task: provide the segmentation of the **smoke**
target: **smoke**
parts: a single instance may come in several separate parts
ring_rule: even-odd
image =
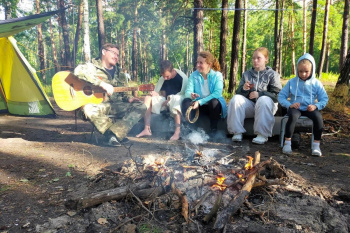
[[[186,139],[190,141],[192,144],[197,145],[202,143],[206,143],[208,141],[209,137],[204,131],[203,129],[199,129],[199,130],[191,132],[190,134],[186,135]]]

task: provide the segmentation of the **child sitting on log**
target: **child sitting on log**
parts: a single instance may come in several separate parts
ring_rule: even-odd
[[[301,116],[305,116],[309,118],[313,121],[313,127],[314,141],[312,147],[312,155],[317,156],[323,156],[320,147],[320,142],[323,130],[323,119],[321,114],[319,111],[323,109],[328,103],[328,96],[321,82],[316,78],[315,73],[316,67],[314,57],[307,53],[299,58],[297,65],[297,76],[288,81],[279,94],[278,99],[280,104],[288,109],[287,116],[289,117],[286,124],[285,135],[285,142],[282,150],[284,154],[292,154],[291,143],[291,138],[293,134],[297,120]]]

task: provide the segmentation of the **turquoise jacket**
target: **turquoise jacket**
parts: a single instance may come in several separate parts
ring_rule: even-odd
[[[301,60],[305,59],[309,60],[312,64],[312,75],[308,79],[304,81],[305,80],[300,79],[298,75],[287,82],[287,83],[283,88],[279,94],[278,99],[279,103],[284,107],[289,108],[290,105],[297,102],[301,104],[299,110],[303,111],[307,111],[307,105],[316,105],[318,110],[322,110],[326,106],[328,102],[328,96],[326,92],[322,83],[316,78],[315,73],[316,68],[314,59],[312,55],[307,53],[298,59],[298,65]]]
[[[190,76],[188,80],[187,88],[185,94],[185,98],[191,98],[191,93],[195,93],[199,94],[199,97],[195,100],[199,102],[199,105],[202,105],[206,103],[212,99],[218,99],[222,107],[221,117],[225,119],[227,112],[227,106],[225,100],[222,95],[223,89],[223,77],[221,72],[215,71],[211,69],[207,76],[209,88],[211,94],[203,99],[201,91],[204,83],[204,79],[202,75],[197,71],[199,70],[194,71]]]

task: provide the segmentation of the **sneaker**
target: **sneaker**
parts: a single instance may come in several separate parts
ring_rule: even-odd
[[[115,137],[117,136],[110,136],[104,144],[107,146],[116,147],[120,147],[121,145],[121,144],[117,138]]]
[[[292,154],[292,152],[291,145],[286,145],[286,143],[283,147],[282,152],[283,154],[287,154],[288,155]]]
[[[242,134],[234,134],[232,138],[232,141],[237,142],[241,142],[242,140]]]
[[[251,141],[254,143],[259,144],[263,144],[268,141],[268,138],[263,136],[259,134],[258,133],[257,137],[256,137]]]
[[[321,157],[322,155],[322,153],[319,147],[317,148],[313,148],[312,151],[312,155],[314,156]]]

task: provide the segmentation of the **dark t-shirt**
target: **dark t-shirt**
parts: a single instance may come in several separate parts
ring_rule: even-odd
[[[169,95],[173,95],[176,94],[181,91],[183,79],[178,73],[175,77],[169,80],[164,80],[164,82],[162,86],[160,91],[165,91],[166,95],[166,99]]]
[[[114,65],[112,69],[109,69],[105,68],[105,70],[109,73],[113,80],[114,76],[114,75],[116,71],[116,67]]]

